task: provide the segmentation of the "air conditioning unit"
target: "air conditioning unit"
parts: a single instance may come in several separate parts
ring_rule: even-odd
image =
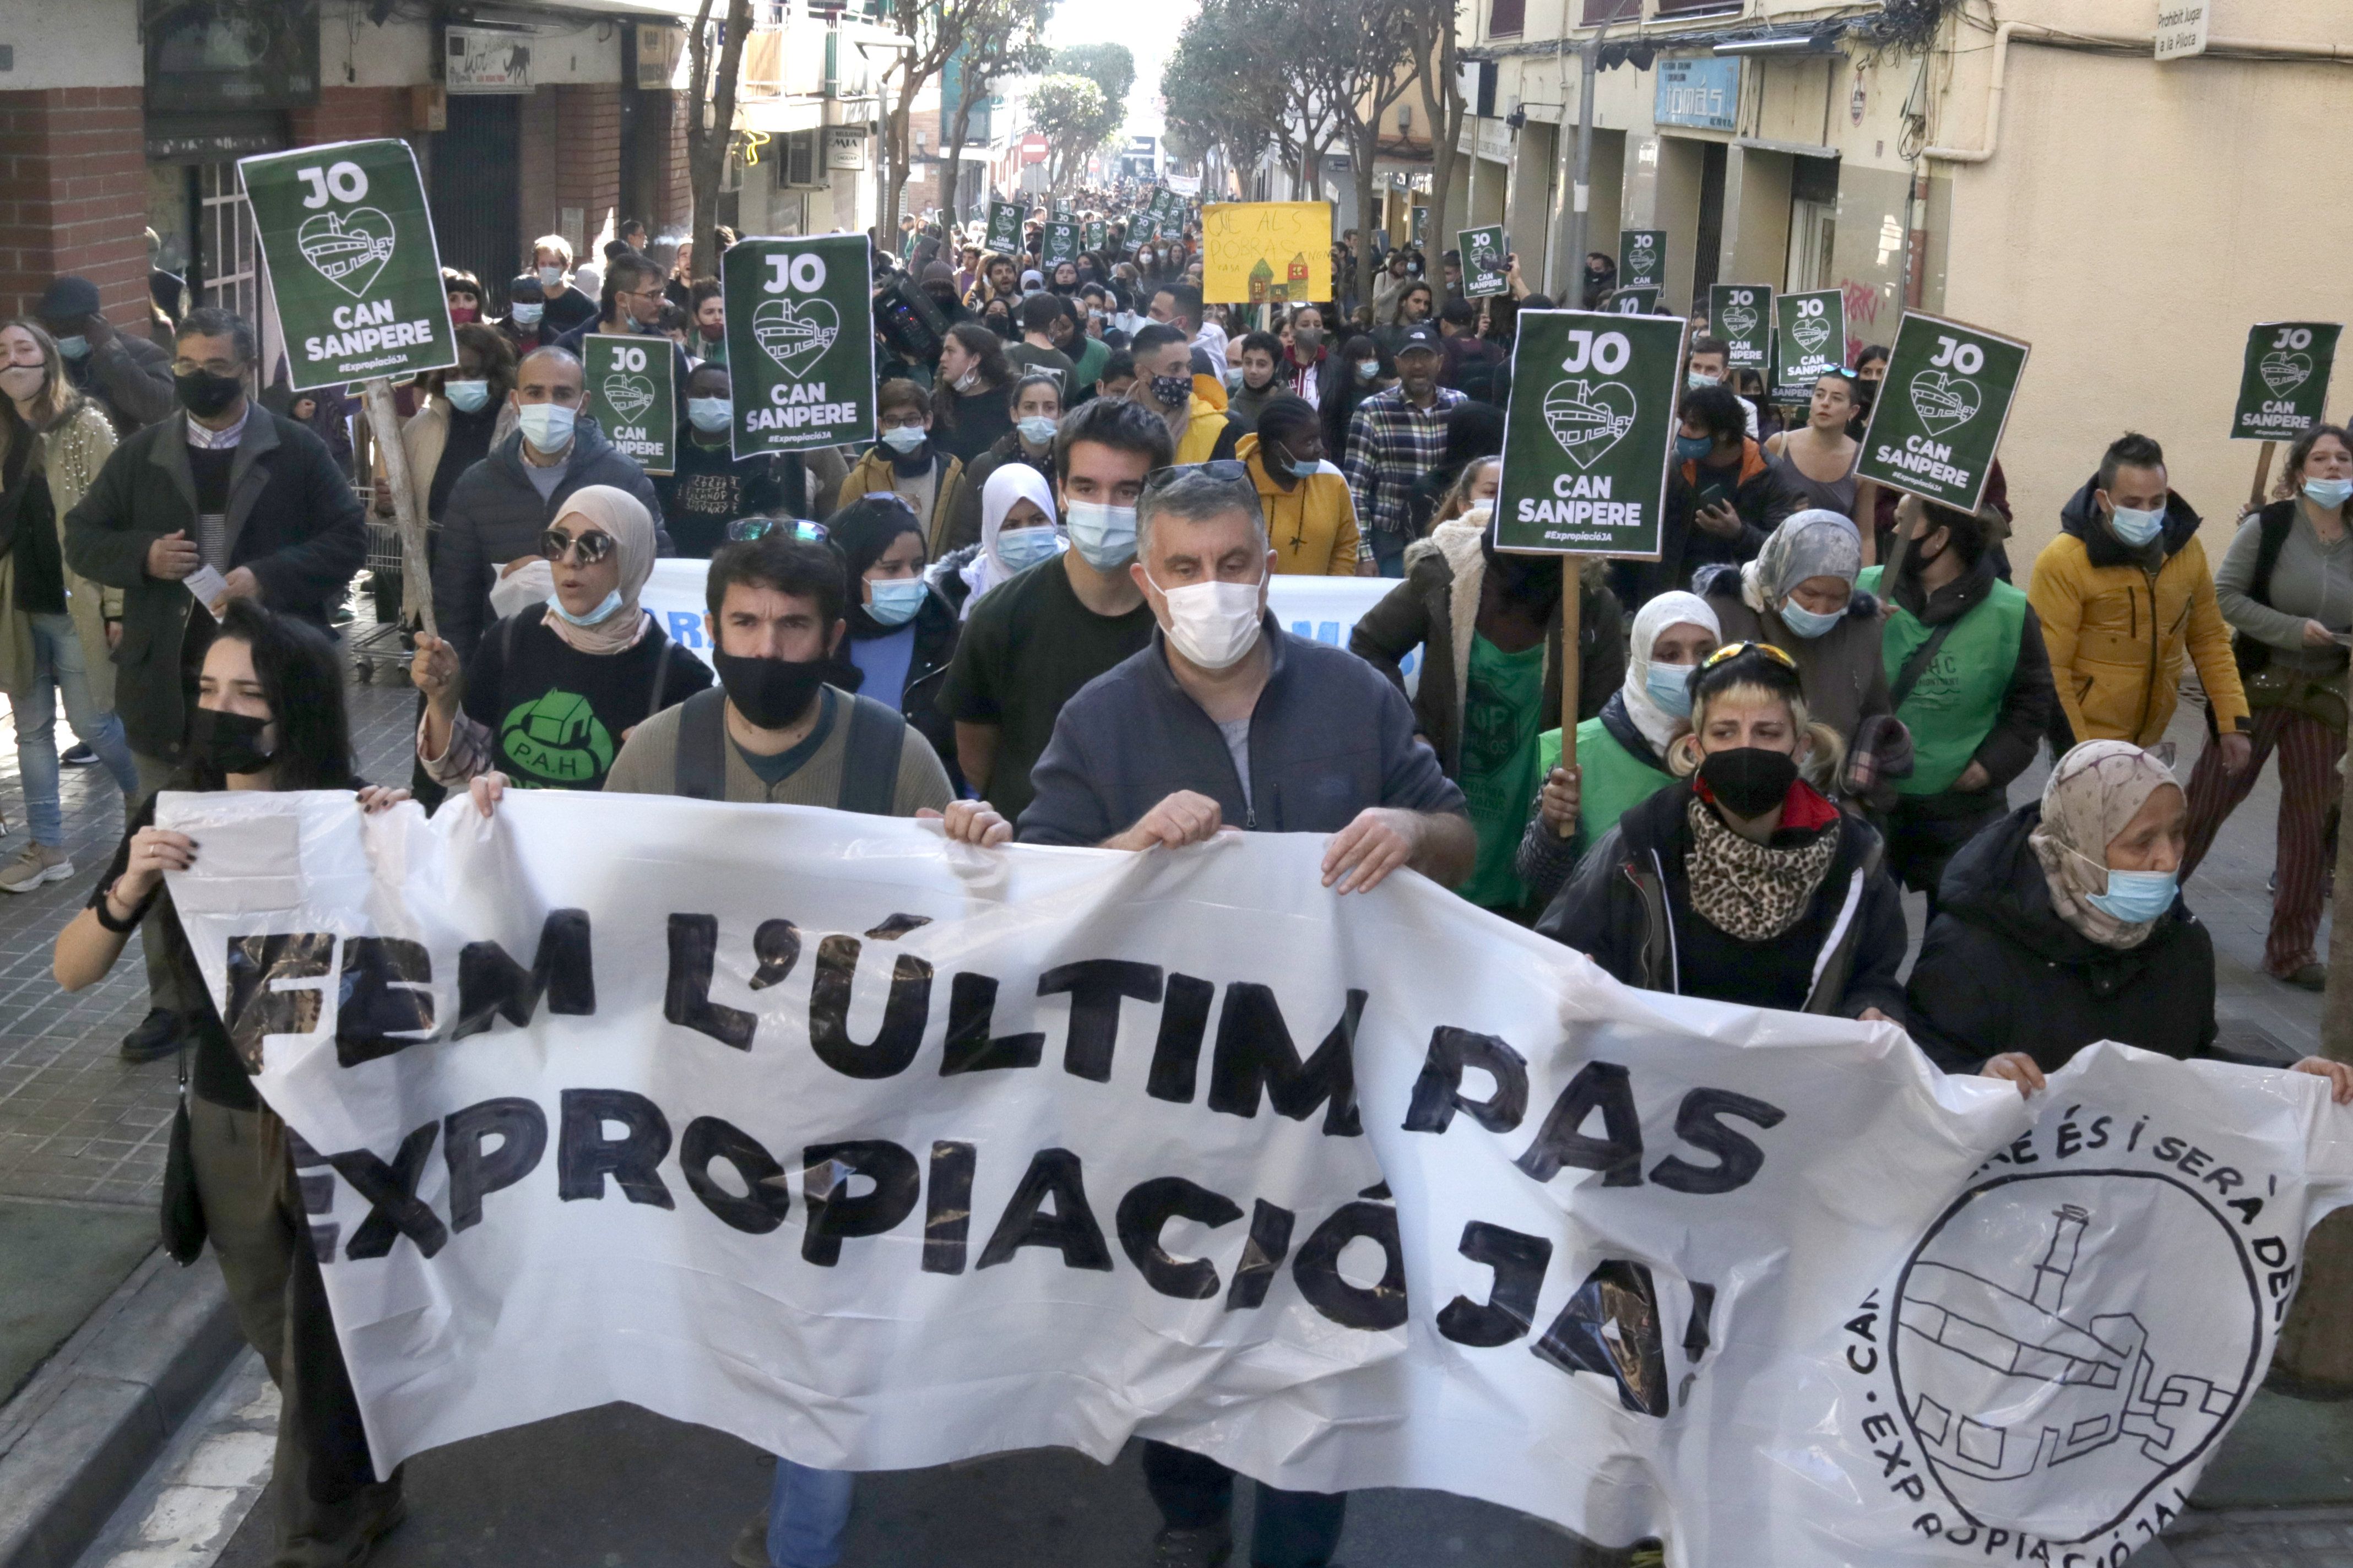
[[[827,183],[822,156],[822,130],[811,129],[786,133],[778,139],[782,151],[776,163],[777,185],[781,189],[805,189],[819,187]]]

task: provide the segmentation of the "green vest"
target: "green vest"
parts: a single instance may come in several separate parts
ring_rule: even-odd
[[[1967,768],[1998,720],[2019,655],[2028,599],[2023,591],[1997,579],[1988,596],[1956,623],[1896,711],[1914,740],[1915,765],[1911,777],[1894,783],[1899,795],[1929,795],[1948,790]],[[1890,613],[1883,627],[1883,659],[1891,687],[1913,653],[1933,635],[1934,629],[1888,599]],[[1875,594],[1883,568],[1875,566],[1862,572],[1857,587]]]
[[[1675,781],[1671,775],[1651,767],[1626,750],[1608,731],[1598,717],[1579,722],[1577,732],[1577,759],[1580,768],[1578,840],[1580,853],[1616,826],[1622,814]],[[1561,731],[1546,731],[1538,740],[1539,782],[1561,763]]]

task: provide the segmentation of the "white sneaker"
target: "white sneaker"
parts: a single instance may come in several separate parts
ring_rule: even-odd
[[[62,849],[29,842],[18,856],[0,870],[0,891],[14,893],[28,892],[47,883],[69,879],[74,873],[73,864]]]

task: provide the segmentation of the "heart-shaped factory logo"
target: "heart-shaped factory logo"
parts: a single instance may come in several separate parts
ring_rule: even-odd
[[[837,341],[840,331],[839,317],[833,307],[821,298],[798,302],[776,299],[760,304],[754,312],[753,333],[761,349],[787,374],[797,378]]]
[[[1822,317],[1801,317],[1797,320],[1790,329],[1791,335],[1808,353],[1818,353],[1831,339],[1831,330],[1829,321]]]
[[[1566,454],[1581,468],[1590,468],[1628,433],[1635,420],[1637,405],[1634,394],[1624,384],[1614,382],[1593,384],[1580,380],[1556,384],[1546,393],[1542,410],[1546,427]]]
[[[650,381],[644,376],[615,372],[607,375],[602,387],[605,399],[615,414],[624,422],[632,422],[651,408],[656,399],[656,391]]]
[[[355,298],[361,298],[394,254],[396,240],[395,226],[386,215],[372,207],[360,207],[343,214],[319,213],[306,219],[297,231],[297,244],[303,256],[323,277]]]
[[[1757,325],[1757,315],[1751,307],[1735,305],[1726,309],[1722,315],[1723,323],[1735,336],[1746,339]]]
[[[2274,351],[2259,362],[2259,374],[2274,396],[2283,396],[2303,384],[2313,372],[2313,362],[2306,353]]]
[[[1910,404],[1929,435],[1940,437],[1974,418],[1983,404],[1980,390],[1973,382],[1936,371],[1923,371],[1913,377],[1909,386]]]

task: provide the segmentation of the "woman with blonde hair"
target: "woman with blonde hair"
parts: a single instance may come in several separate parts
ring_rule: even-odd
[[[23,892],[73,876],[75,868],[63,846],[58,758],[54,741],[55,711],[62,694],[69,722],[117,782],[126,805],[140,795],[135,765],[113,703],[112,647],[120,637],[122,593],[81,577],[63,563],[62,524],[115,447],[118,437],[106,415],[73,389],[54,340],[37,325],[17,319],[0,326],[0,683],[9,694],[30,828],[30,843],[0,871],[0,891]]]
[[[1798,668],[1787,654],[1768,644],[1734,643],[1713,653],[1689,679],[1692,728],[1667,745],[1666,761],[1677,782],[1633,805],[1591,848],[1535,929],[1587,954],[1625,984],[1755,1006],[1901,1022],[1906,935],[1899,891],[1883,868],[1883,846],[1870,825],[1830,802],[1820,784],[1837,773],[1843,747],[1836,731],[1810,720]]]

